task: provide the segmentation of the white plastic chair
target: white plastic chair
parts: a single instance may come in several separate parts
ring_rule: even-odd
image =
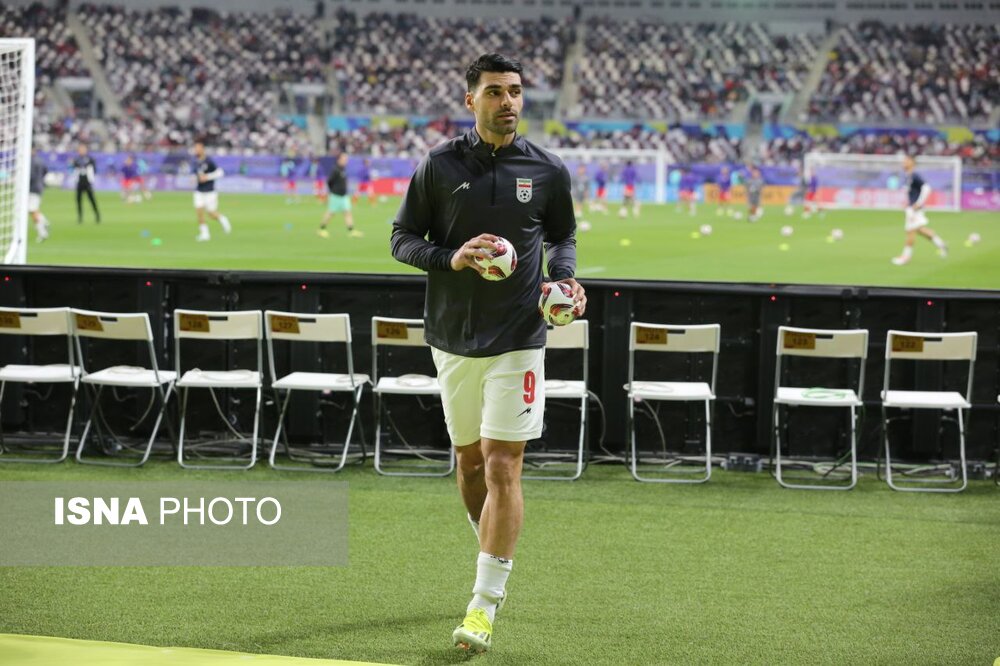
[[[589,325],[587,320],[577,320],[566,326],[548,326],[546,346],[547,350],[579,350],[582,355],[582,378],[574,380],[549,377],[550,373],[546,370],[545,393],[547,409],[551,406],[550,400],[557,399],[579,401],[580,418],[579,425],[579,436],[572,468],[569,475],[522,473],[522,478],[540,480],[561,480],[572,481],[581,477],[585,467],[585,450],[588,402],[589,398],[588,383],[589,372],[588,363],[589,339]],[[525,455],[525,463],[537,459],[542,460],[545,465],[559,464],[558,460],[543,460],[553,456],[544,453],[534,454],[529,450]]]
[[[265,314],[265,331],[272,389],[286,392],[281,402],[277,429],[270,449],[269,464],[274,469],[298,471],[335,472],[343,468],[347,460],[364,386],[369,383],[369,375],[354,372],[350,318],[348,314],[308,314],[267,310]],[[285,449],[290,460],[300,462],[309,462],[310,466],[296,465],[283,465],[276,462],[276,454],[283,431],[284,420],[293,391],[349,393],[353,399],[353,405],[345,439],[339,455],[293,448],[285,441]],[[345,373],[293,371],[278,377],[274,351],[275,341],[310,342],[323,345],[317,351],[317,357],[332,358],[333,347],[342,343],[346,350]]]
[[[62,436],[62,446],[53,458],[52,452],[44,447],[37,449],[19,446],[20,455],[11,455],[3,434],[0,429],[0,462],[59,463],[68,458],[70,438],[72,434],[73,416],[81,374],[81,370],[76,361],[72,342],[69,308],[17,308],[1,307],[0,312],[0,335],[37,336],[61,336],[66,338],[66,362],[50,364],[9,364],[0,368],[0,406],[8,383],[43,384],[68,384],[72,387],[65,431]]]
[[[178,462],[182,467],[190,469],[249,469],[256,463],[258,442],[262,381],[262,319],[260,311],[201,311],[177,309],[174,313],[175,358],[177,376],[181,378],[175,383],[181,394],[180,430],[178,440]],[[249,439],[233,430],[228,421],[226,425],[237,437],[228,444],[247,442],[250,448],[249,459],[238,457],[226,464],[210,463],[193,464],[185,460],[185,431],[188,400],[191,389],[208,389],[216,408],[224,418],[214,390],[221,388],[255,391],[253,430]],[[181,349],[183,340],[212,341],[216,343],[231,341],[252,340],[256,342],[256,364],[254,368],[231,370],[198,368],[183,370]]]
[[[681,483],[702,483],[708,481],[711,475],[711,445],[712,403],[715,398],[715,389],[721,333],[721,327],[717,324],[699,325],[667,325],[639,322],[632,322],[630,326],[628,382],[624,387],[628,398],[627,433],[631,456],[630,471],[636,480],[646,482]],[[684,469],[682,465],[673,465],[674,469],[661,469],[661,475],[656,477],[644,476],[640,473],[635,427],[635,406],[637,401],[686,401],[703,403],[705,415],[705,462],[703,475],[695,478],[682,478],[680,474],[701,473],[700,467],[697,471]],[[703,353],[712,353],[712,368],[710,381],[677,381],[669,380],[655,381],[635,379],[636,352]],[[674,473],[673,478],[663,473]]]
[[[145,313],[112,313],[72,309],[71,318],[78,357],[84,370],[82,384],[94,387],[93,403],[78,444],[75,458],[79,463],[123,467],[139,467],[148,460],[174,387],[177,372],[158,369],[149,316]],[[106,387],[136,389],[149,389],[151,393],[149,406],[133,428],[138,426],[153,410],[156,396],[160,397],[160,406],[157,411],[152,431],[140,456],[124,462],[106,458],[84,458],[83,453],[92,427],[103,439],[102,424],[107,425],[101,407],[101,397]],[[87,357],[81,339],[95,339],[125,342],[132,352],[137,342],[141,343],[146,361],[143,366],[125,365],[109,365],[93,371],[87,371]],[[105,451],[117,455],[118,451]]]
[[[424,322],[420,319],[405,319],[381,317],[372,317],[372,377],[375,406],[376,433],[375,438],[374,465],[378,474],[400,476],[447,476],[454,471],[456,462],[454,450],[449,441],[446,461],[438,462],[443,451],[425,446],[413,446],[408,444],[394,449],[383,449],[381,441],[383,416],[385,412],[385,396],[391,395],[420,397],[440,397],[441,393],[437,378],[421,374],[404,374],[396,376],[379,376],[379,351],[384,347],[403,348],[422,348],[429,351],[424,335]],[[395,465],[393,470],[382,461],[383,454],[398,456],[416,457],[425,462],[408,465]]]
[[[972,409],[970,400],[977,347],[977,332],[931,333],[890,330],[887,334],[883,389],[881,393],[882,403],[882,423],[886,460],[886,481],[893,490],[921,492],[961,492],[967,485],[967,476],[965,452],[965,421],[963,410]],[[895,481],[893,477],[887,414],[887,408],[918,409],[937,409],[957,412],[961,471],[961,480],[959,486],[943,487],[939,484],[954,484],[954,478]],[[890,390],[891,365],[894,360],[934,361],[966,361],[968,365],[968,381],[965,394],[952,391]]]
[[[836,330],[801,328],[780,326],[778,330],[776,356],[774,403],[772,426],[775,443],[775,478],[780,485],[787,488],[826,490],[849,490],[857,484],[857,409],[862,406],[865,361],[867,357],[868,330]],[[784,480],[782,467],[780,405],[848,409],[850,413],[850,476],[847,484],[821,483],[797,483]],[[858,378],[853,388],[803,387],[782,386],[782,358],[790,356],[832,359],[859,359]]]

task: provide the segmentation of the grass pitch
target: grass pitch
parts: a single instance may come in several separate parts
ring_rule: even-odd
[[[592,466],[578,483],[525,482],[526,523],[508,588],[511,596],[495,627],[493,651],[477,660],[485,664],[599,665],[644,664],[989,664],[1000,655],[1000,571],[996,566],[1000,535],[1000,491],[988,482],[973,482],[967,492],[950,496],[896,493],[869,476],[848,493],[785,491],[765,474],[717,473],[706,486],[686,487],[639,484],[620,466]],[[464,613],[473,580],[477,547],[452,479],[379,478],[369,467],[348,469],[335,478],[350,483],[350,565],[342,568],[0,568],[0,632],[417,665],[461,663],[468,660],[449,645],[451,632]],[[18,465],[0,466],[0,480],[219,479],[219,473],[182,471],[172,464],[154,463],[139,470],[107,470],[68,464],[47,468]],[[303,477],[254,468],[251,478],[297,480]]]
[[[578,233],[579,277],[702,281],[1000,289],[1000,228],[995,212],[930,213],[931,225],[950,244],[950,257],[941,260],[930,243],[919,238],[913,261],[903,268],[889,263],[903,245],[902,212],[835,211],[807,220],[772,207],[757,224],[718,215],[714,205],[702,205],[694,217],[671,206],[645,206],[639,219],[617,217],[614,205],[610,214],[588,213],[582,217],[592,225],[591,231]],[[42,208],[52,223],[52,237],[44,243],[35,243],[33,230],[27,258],[31,264],[378,273],[417,273],[392,259],[387,242],[399,199],[371,204],[364,200],[355,205],[355,219],[365,238],[347,238],[340,218],[333,220],[329,240],[315,235],[325,207],[314,198],[304,197],[299,204],[286,204],[282,196],[220,194],[221,209],[233,221],[234,233],[225,237],[217,223],[211,222],[212,242],[195,243],[196,226],[190,193],[157,193],[152,201],[126,206],[114,192],[98,194],[105,223],[95,226],[88,211],[84,225],[77,225],[73,192],[51,189],[44,195]],[[830,238],[833,228],[843,230],[843,241]],[[965,242],[973,232],[983,239],[974,245]],[[785,224],[794,227],[790,237],[779,233]],[[698,231],[706,223],[713,228],[708,236]]]

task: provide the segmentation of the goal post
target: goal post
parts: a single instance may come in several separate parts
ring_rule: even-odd
[[[607,178],[607,201],[621,201],[624,188],[619,176],[627,162],[632,161],[637,173],[636,196],[639,201],[651,203],[665,203],[667,199],[667,188],[668,166],[672,161],[670,154],[665,151],[634,149],[592,149],[570,148],[548,148],[563,160],[574,180],[578,179],[578,169],[581,164],[586,168],[588,178],[592,184],[597,171],[603,169]]]
[[[805,155],[803,167],[807,179],[815,174],[818,182],[817,203],[823,207],[886,210],[899,210],[907,205],[907,178],[903,170],[904,155],[876,155],[811,152]],[[920,157],[916,158],[915,170],[933,190],[925,208],[940,211],[957,211],[961,210],[962,168],[961,159],[957,157]]]
[[[23,264],[26,260],[28,201],[33,121],[35,44],[34,38],[0,39],[0,253],[5,264]]]

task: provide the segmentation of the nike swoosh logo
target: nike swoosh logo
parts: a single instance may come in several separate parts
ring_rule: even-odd
[[[454,194],[460,190],[468,190],[471,184],[467,181],[461,184],[453,190],[452,194]]]
[[[518,417],[531,412],[531,407],[528,407],[519,414],[518,413]]]

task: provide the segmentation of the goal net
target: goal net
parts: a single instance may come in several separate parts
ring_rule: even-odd
[[[667,190],[667,168],[670,161],[670,155],[663,151],[645,150],[590,149],[568,148],[553,148],[549,149],[559,156],[565,163],[575,184],[581,176],[579,168],[583,167],[590,186],[588,199],[593,200],[596,193],[596,184],[599,173],[603,171],[606,181],[606,200],[612,202],[617,202],[623,200],[624,188],[622,173],[626,165],[631,162],[635,168],[637,177],[635,187],[637,199],[642,202],[665,203]]]
[[[35,45],[33,39],[0,39],[0,255],[6,264],[25,263],[31,145],[32,141],[32,116],[34,100],[34,55]]]
[[[877,155],[843,154],[811,152],[805,155],[804,170],[807,179],[815,174],[818,182],[817,201],[819,205],[831,208],[883,209],[900,209],[906,206],[908,182],[904,172],[902,155]],[[932,210],[959,211],[961,202],[961,159],[956,157],[917,157],[915,170],[933,190],[925,206]]]

